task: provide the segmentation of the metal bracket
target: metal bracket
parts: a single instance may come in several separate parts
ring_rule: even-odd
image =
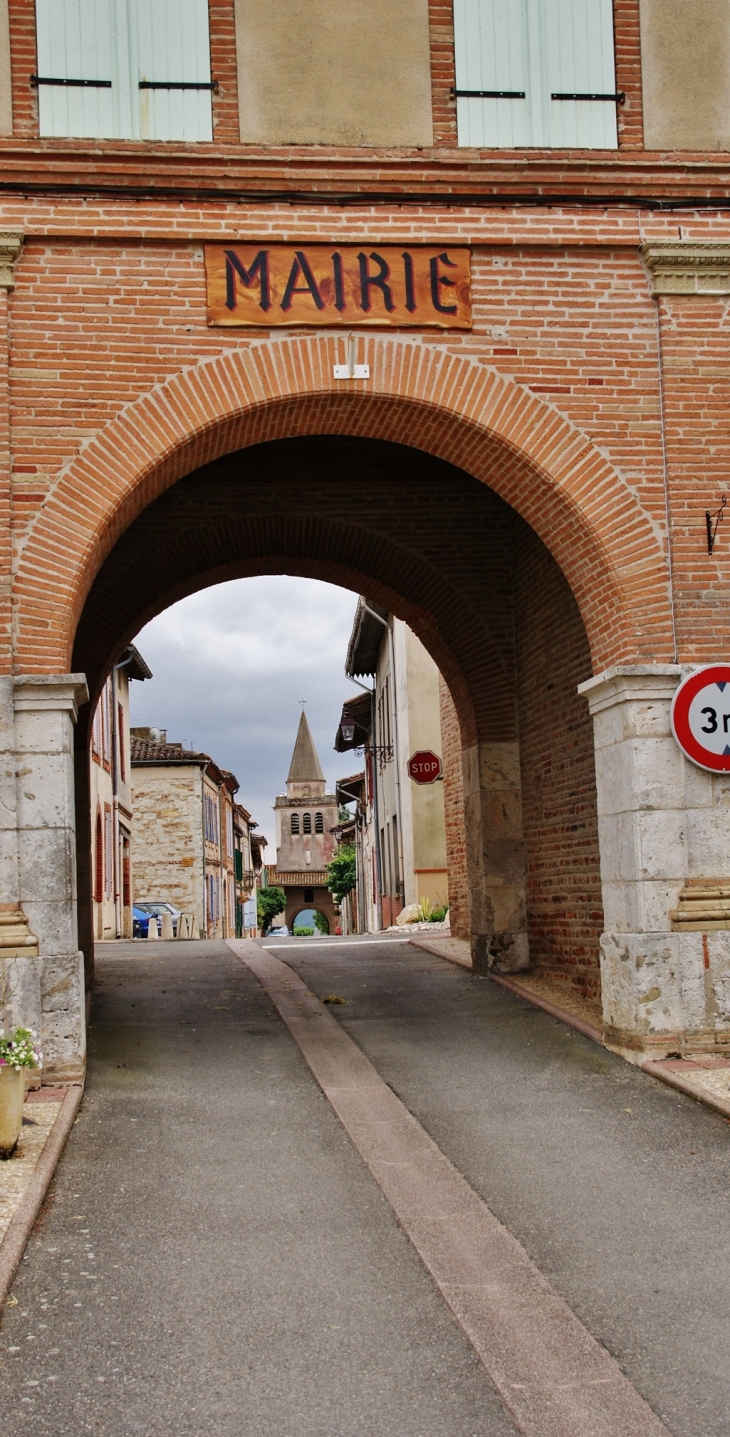
[[[721,504],[718,510],[712,513],[706,509],[705,513],[708,553],[711,557],[715,546],[719,525],[723,519],[723,512],[727,503],[727,499],[724,494],[721,499]]]
[[[351,334],[348,338],[347,363],[343,365],[338,363],[333,366],[333,377],[337,380],[360,379],[368,379],[370,375],[369,365],[355,364],[355,337]]]

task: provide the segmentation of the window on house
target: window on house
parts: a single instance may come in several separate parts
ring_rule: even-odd
[[[101,814],[98,810],[96,818],[94,850],[94,900],[98,905],[103,901],[104,883],[104,854],[103,831]]]
[[[324,826],[323,815],[320,811],[315,814],[315,832],[319,834],[324,833]]]
[[[212,119],[208,0],[81,0],[36,0],[37,48],[37,83],[41,135],[156,140],[211,141]]]
[[[617,148],[616,88],[613,31],[613,0],[455,0],[454,9],[458,142],[463,146],[514,148]]]
[[[291,816],[291,834],[298,835],[300,831],[300,826],[299,815],[294,812]]]
[[[310,813],[304,813],[303,818],[303,834],[311,834],[312,830],[311,815]]]
[[[111,680],[107,680],[103,693],[102,700],[103,721],[102,728],[103,760],[104,765],[107,769],[111,769],[113,716],[113,701],[111,685]]]
[[[101,759],[101,753],[102,739],[101,735],[102,725],[102,706],[101,702],[97,704],[94,714],[92,729],[92,757],[99,763]]]

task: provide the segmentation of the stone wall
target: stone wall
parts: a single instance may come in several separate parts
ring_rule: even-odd
[[[139,901],[168,901],[183,911],[195,913],[202,923],[204,911],[203,890],[203,844],[200,766],[167,766],[158,768],[134,765],[132,771],[134,838],[132,851],[133,893]]]

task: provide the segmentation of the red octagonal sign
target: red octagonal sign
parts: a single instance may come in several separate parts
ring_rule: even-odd
[[[441,777],[442,771],[441,759],[431,751],[417,751],[410,758],[407,765],[410,778],[418,784],[431,784]]]
[[[716,664],[701,668],[690,675],[681,683],[674,696],[671,712],[671,722],[674,735],[683,752],[697,765],[712,772],[730,772],[730,664]]]

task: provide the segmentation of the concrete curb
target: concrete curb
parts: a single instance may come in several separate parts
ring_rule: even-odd
[[[660,1063],[654,1060],[648,1060],[638,1065],[640,1070],[650,1075],[721,1114],[726,1120],[730,1121],[730,1102],[708,1092],[697,1091],[689,1082],[679,1074],[674,1071],[662,1068]]]
[[[62,1153],[83,1095],[83,1086],[75,1085],[67,1088],[58,1113],[41,1153],[29,1186],[12,1218],[0,1247],[0,1315],[41,1206]]]
[[[490,973],[489,976],[492,981],[509,990],[538,1007],[565,1024],[580,1032],[596,1043],[603,1045],[603,1036],[600,1029],[548,1000],[517,981],[507,977]]]

